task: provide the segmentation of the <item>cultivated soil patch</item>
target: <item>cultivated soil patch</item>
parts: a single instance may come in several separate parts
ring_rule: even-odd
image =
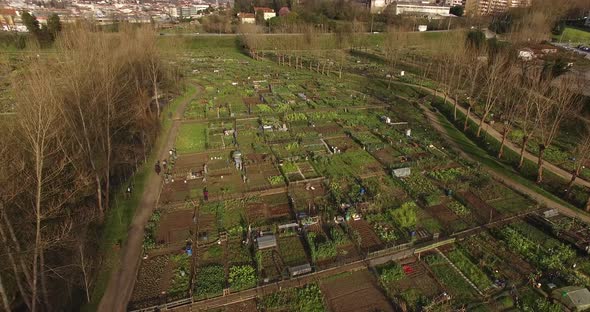
[[[168,213],[164,213],[161,217],[156,235],[157,243],[176,243],[185,241],[190,235],[189,231],[193,228],[193,210],[184,209],[182,210],[178,210]]]
[[[353,220],[348,223],[352,228],[358,232],[361,238],[361,249],[364,251],[372,251],[380,249],[382,246],[382,244],[378,237],[372,229],[372,227],[369,223],[364,220],[360,220],[356,221]]]
[[[361,270],[348,275],[324,280],[320,284],[321,289],[327,301],[330,311],[346,312],[367,311],[389,311],[394,312],[393,308],[379,288],[375,279],[368,270]]]

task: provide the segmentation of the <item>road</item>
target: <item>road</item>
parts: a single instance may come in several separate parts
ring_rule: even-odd
[[[545,160],[544,159],[543,168],[559,176],[567,181],[571,179],[572,174],[568,171],[561,168]],[[484,127],[481,133],[486,133],[500,142],[502,139],[502,134],[492,127]],[[505,140],[505,148],[509,149],[519,154],[521,148],[509,140]],[[422,89],[432,94],[436,94],[434,90],[429,88],[408,83],[398,82],[393,82],[395,83]],[[575,181],[576,186],[577,185],[590,188],[590,182],[579,177]],[[527,151],[524,154],[525,159],[529,160],[535,163],[538,163],[538,157]],[[470,115],[470,119],[478,125],[480,121],[480,118],[472,113]],[[467,115],[467,110],[460,105],[456,105],[458,110],[465,115]],[[449,96],[446,101],[455,106],[455,101]],[[439,95],[442,92],[438,92]]]
[[[137,210],[132,222],[129,228],[127,238],[121,250],[121,254],[120,263],[118,269],[112,272],[107,287],[98,307],[98,311],[103,312],[126,311],[128,302],[132,294],[142,256],[142,247],[144,236],[144,229],[149,219],[157,205],[162,181],[162,176],[152,173],[149,177],[145,185],[144,191]],[[166,137],[165,141],[159,147],[157,151],[158,159],[164,159],[168,157],[168,152],[173,146],[185,108],[196,95],[180,103],[174,112],[172,125],[167,134],[163,133]]]

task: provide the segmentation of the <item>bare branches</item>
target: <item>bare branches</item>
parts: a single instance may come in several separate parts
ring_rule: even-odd
[[[66,31],[56,44],[56,53],[49,57],[32,60],[12,84],[16,98],[16,113],[9,126],[0,125],[4,134],[0,139],[0,158],[6,169],[0,180],[0,240],[3,252],[8,255],[9,280],[14,283],[20,297],[30,310],[59,309],[62,298],[53,295],[56,290],[76,282],[86,289],[90,283],[91,267],[86,250],[82,244],[88,224],[101,221],[109,205],[110,181],[116,166],[126,165],[121,159],[140,152],[128,148],[139,143],[150,145],[153,140],[159,112],[152,114],[152,103],[157,102],[155,111],[159,111],[162,86],[168,77],[155,43],[155,35],[151,29],[123,29],[117,34],[102,33],[86,23]],[[80,255],[83,259],[60,257],[59,254]],[[69,266],[80,267],[82,261],[83,270],[65,270]]]
[[[538,158],[538,166],[537,183],[543,182],[543,160],[545,149],[552,144],[558,133],[560,126],[564,119],[572,116],[581,109],[581,98],[579,94],[579,87],[580,81],[573,76],[565,76],[555,82],[555,85],[550,86],[546,96],[537,95],[537,101],[535,101],[535,112],[538,123],[537,126],[537,134],[540,140]]]

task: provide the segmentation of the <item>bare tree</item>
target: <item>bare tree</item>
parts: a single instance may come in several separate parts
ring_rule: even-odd
[[[0,181],[0,251],[6,256],[2,282],[10,281],[17,295],[31,311],[62,309],[70,296],[56,296],[57,292],[82,284],[87,289],[91,283],[93,260],[85,253],[88,242],[86,231],[89,224],[99,225],[103,218],[96,218],[107,210],[110,191],[109,181],[115,174],[114,168],[123,166],[125,158],[137,159],[136,150],[132,148],[141,139],[147,145],[154,141],[158,120],[149,112],[152,87],[149,59],[143,44],[155,38],[151,31],[143,37],[137,29],[123,30],[115,34],[105,34],[92,27],[81,25],[67,31],[59,38],[52,56],[32,59],[24,65],[11,86],[15,99],[15,116],[0,125],[0,161],[6,165]],[[161,83],[168,77],[164,73],[157,74]],[[83,270],[72,269],[81,265]]]
[[[32,168],[31,176],[33,183],[33,203],[35,231],[32,271],[31,311],[37,311],[39,301],[39,278],[43,286],[43,295],[47,296],[45,277],[44,251],[43,246],[44,242],[42,224],[47,213],[46,198],[46,193],[51,176],[57,174],[55,167],[60,165],[46,161],[58,151],[57,143],[62,125],[59,121],[58,99],[53,86],[44,79],[46,74],[39,65],[33,65],[29,71],[26,80],[22,81],[22,91],[27,90],[18,96],[25,101],[26,105],[20,105],[18,113],[18,127],[23,136],[23,147],[30,152]],[[47,297],[43,302],[48,303]]]
[[[571,178],[566,187],[566,191],[569,192],[573,186],[582,169],[585,165],[590,159],[590,130],[586,124],[584,128],[584,133],[582,137],[578,142],[572,153],[572,156],[574,161],[574,165]]]
[[[468,107],[464,123],[463,131],[467,130],[469,122],[471,110],[475,103],[474,102],[478,94],[478,87],[480,82],[482,69],[485,63],[479,59],[478,55],[475,52],[468,56],[467,65],[467,70],[465,71],[465,75],[468,82],[468,86],[467,101]]]
[[[509,74],[505,77],[506,81],[500,104],[499,117],[502,123],[502,131],[501,129],[502,138],[500,143],[500,147],[498,151],[497,158],[501,159],[504,154],[504,149],[508,134],[511,130],[516,120],[519,115],[519,111],[521,108],[522,90],[518,84],[519,79],[516,73],[508,69]]]
[[[550,87],[547,97],[543,97],[538,101],[535,102],[535,110],[538,121],[537,133],[540,140],[538,156],[538,166],[537,183],[543,182],[543,170],[544,152],[553,142],[557,135],[560,127],[564,119],[570,117],[581,109],[581,99],[579,93],[579,80],[571,76],[565,76],[561,79],[557,80],[555,85]]]
[[[402,49],[406,46],[407,42],[407,34],[400,32],[398,28],[394,27],[390,27],[385,37],[383,45],[383,49],[387,63],[389,64],[389,69],[388,90],[390,87],[391,82],[395,74],[397,69],[397,65],[400,59]]]
[[[517,113],[518,125],[523,134],[521,141],[521,149],[519,153],[519,158],[518,169],[522,169],[524,162],[526,149],[527,145],[537,126],[539,120],[535,112],[536,102],[543,98],[540,94],[546,85],[538,79],[533,79],[525,81],[521,80],[521,82],[516,84],[519,88],[519,92],[522,96]]]
[[[485,92],[483,110],[483,114],[479,123],[476,136],[480,137],[483,124],[490,113],[500,99],[501,98],[503,89],[506,85],[506,68],[508,61],[508,56],[503,53],[498,53],[493,56],[484,72],[485,88]]]

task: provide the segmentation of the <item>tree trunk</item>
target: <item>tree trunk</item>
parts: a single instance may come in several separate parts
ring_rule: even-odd
[[[84,256],[83,247],[81,243],[79,245],[79,250],[81,262],[81,267],[83,275],[85,285],[85,289],[87,302],[91,302],[90,301],[89,284],[88,275],[86,271],[85,257]]]
[[[155,76],[154,79],[153,84],[155,100],[156,104],[157,112],[157,116],[159,119],[160,115],[160,109],[159,100],[159,96],[157,88],[157,81]]]
[[[582,167],[582,163],[578,164],[575,169],[572,173],[572,176],[566,187],[566,192],[570,193],[569,192],[573,186],[577,178],[578,177]]]
[[[40,276],[42,293],[44,302],[46,309],[50,307],[50,303],[48,295],[47,286],[47,279],[45,267],[45,251],[43,247],[40,249],[39,258]]]
[[[481,131],[483,127],[483,125],[489,113],[490,112],[485,112],[481,119],[479,123],[478,130],[476,134],[476,137],[479,138],[481,134]]]
[[[106,154],[107,152],[105,171],[105,180],[106,178],[105,185],[105,198],[104,205],[105,209],[109,209],[110,201],[110,170],[111,162],[110,164],[111,158],[111,148],[112,150],[111,144],[110,129],[107,129],[107,149]],[[109,127],[108,125],[107,128]]]
[[[8,240],[2,226],[0,224],[0,236],[5,247],[7,252],[8,258],[14,272],[16,285],[19,291],[24,302],[31,311],[32,309],[30,300],[26,295],[24,286],[22,284],[21,279],[19,276],[19,270],[17,266],[16,261],[13,254],[9,249]]]
[[[544,151],[546,147],[545,146],[541,146],[539,147],[538,162],[538,172],[536,181],[537,183],[541,183],[543,180],[543,161]]]
[[[99,210],[99,217],[101,221],[104,219],[104,207],[102,201],[102,186],[99,174],[98,175],[98,171],[95,175],[96,188],[97,196],[97,202]]]
[[[463,129],[464,133],[468,128],[468,124],[470,115],[471,105],[469,105],[466,115]]]
[[[526,150],[526,146],[528,142],[529,136],[530,135],[524,135],[522,141],[522,147],[521,147],[519,163],[517,168],[520,170],[523,167],[524,163],[524,155]]]
[[[0,277],[0,298],[2,298],[2,305],[5,311],[10,311],[10,303],[5,291],[1,276]]]
[[[35,158],[36,181],[35,200],[35,240],[33,258],[33,269],[32,278],[33,280],[31,300],[31,311],[34,312],[37,310],[37,298],[38,294],[37,290],[38,274],[38,269],[39,265],[38,263],[41,245],[41,200],[43,185],[43,158],[42,151],[44,148],[40,144],[36,145]]]
[[[17,254],[19,255],[23,254],[22,251],[20,247],[20,243],[17,238],[14,231],[13,227],[7,215],[4,214],[4,211],[2,211],[4,218],[6,226],[10,235],[10,239],[11,239]],[[32,288],[32,283],[31,274],[28,267],[27,266],[23,260],[21,256],[19,260],[19,264],[27,282],[30,288],[31,286]]]
[[[458,102],[456,94],[454,97],[454,111],[453,113],[454,117],[454,121],[458,120],[457,119],[457,110]]]
[[[502,134],[502,138],[501,143],[497,157],[499,159],[501,159],[503,155],[504,151],[505,142],[508,132],[507,128],[506,130],[505,128]]]

